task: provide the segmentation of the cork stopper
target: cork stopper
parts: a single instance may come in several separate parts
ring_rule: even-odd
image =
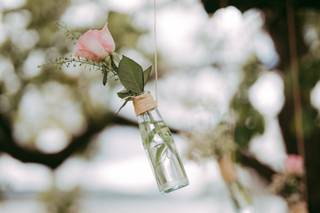
[[[218,164],[219,162],[220,171],[223,178],[226,182],[232,182],[236,180],[237,178],[237,176],[235,168],[234,163],[231,158],[231,156],[230,154],[226,154],[219,160]]]
[[[153,98],[149,92],[141,95],[137,96],[133,98],[133,104],[136,115],[140,115],[144,113],[157,107],[157,103]]]

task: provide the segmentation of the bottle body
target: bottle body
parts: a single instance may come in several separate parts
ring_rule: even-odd
[[[159,188],[160,192],[168,193],[183,187],[189,184],[182,162],[178,153],[170,131],[168,127],[164,123],[157,108],[154,108],[138,116],[139,128],[140,130],[144,148],[146,152]]]
[[[237,180],[234,181],[227,184],[228,189],[235,208],[236,208],[237,212],[242,213],[253,213],[254,211],[252,203],[252,199],[246,188]]]

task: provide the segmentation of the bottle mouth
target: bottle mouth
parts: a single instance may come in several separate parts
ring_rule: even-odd
[[[144,113],[157,107],[157,103],[152,96],[150,92],[147,91],[142,94],[138,96],[133,97],[133,102],[134,108],[136,115],[140,115]]]

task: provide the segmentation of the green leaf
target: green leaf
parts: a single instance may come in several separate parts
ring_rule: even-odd
[[[145,86],[148,81],[152,70],[152,66],[151,66],[145,70],[143,74],[144,74],[144,84]]]
[[[133,96],[132,92],[125,89],[121,91],[117,93],[117,94],[119,98],[123,99]]]
[[[121,106],[116,113],[117,115],[122,109],[122,108],[126,107],[125,106],[128,102],[129,100],[130,102],[131,98],[126,98],[125,101]]]
[[[107,72],[103,72],[103,85],[106,85],[108,78],[108,73]]]
[[[135,93],[140,94],[143,92],[144,88],[143,75],[143,71],[141,67],[141,66],[131,59],[125,56],[124,55],[120,62],[118,69],[118,76],[120,80],[120,81],[127,90]]]
[[[162,144],[157,148],[156,153],[156,162],[159,163],[160,163],[162,157],[165,152],[166,152],[167,148],[166,144]]]

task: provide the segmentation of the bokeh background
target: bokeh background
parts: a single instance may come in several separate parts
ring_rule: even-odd
[[[115,94],[121,87],[116,82],[103,87],[101,73],[76,67],[58,69],[38,66],[49,62],[55,58],[72,54],[75,42],[73,37],[89,29],[100,28],[107,22],[117,44],[117,51],[132,57],[145,67],[152,64],[154,50],[153,33],[153,5],[151,0],[58,0],[54,1],[36,0],[0,0],[0,213],[90,213],[109,212],[120,213],[137,212],[144,213],[173,212],[196,213],[234,212],[225,184],[220,174],[215,160],[205,159],[195,162],[188,159],[190,143],[184,136],[177,133],[213,128],[232,113],[236,115],[235,140],[239,147],[237,170],[241,180],[253,196],[256,212],[288,212],[288,207],[284,199],[271,193],[268,187],[273,174],[282,172],[288,153],[299,153],[299,143],[295,129],[295,97],[292,92],[292,70],[298,67],[298,89],[301,101],[297,104],[302,108],[303,133],[305,137],[307,174],[309,205],[315,209],[319,203],[319,184],[317,180],[319,161],[316,153],[319,149],[319,124],[318,113],[320,109],[319,16],[317,10],[319,3],[311,1],[294,1],[295,23],[287,19],[287,1],[261,2],[253,5],[237,1],[158,0],[158,44],[160,77],[158,82],[159,108],[166,123],[175,132],[174,136],[190,179],[190,186],[168,195],[161,195],[158,191],[142,145],[132,105],[128,104],[119,114],[115,113],[122,103]],[[297,50],[290,49],[289,40],[297,44]],[[154,93],[154,82],[150,82],[147,88]],[[290,23],[294,25],[295,33],[288,31]]]

